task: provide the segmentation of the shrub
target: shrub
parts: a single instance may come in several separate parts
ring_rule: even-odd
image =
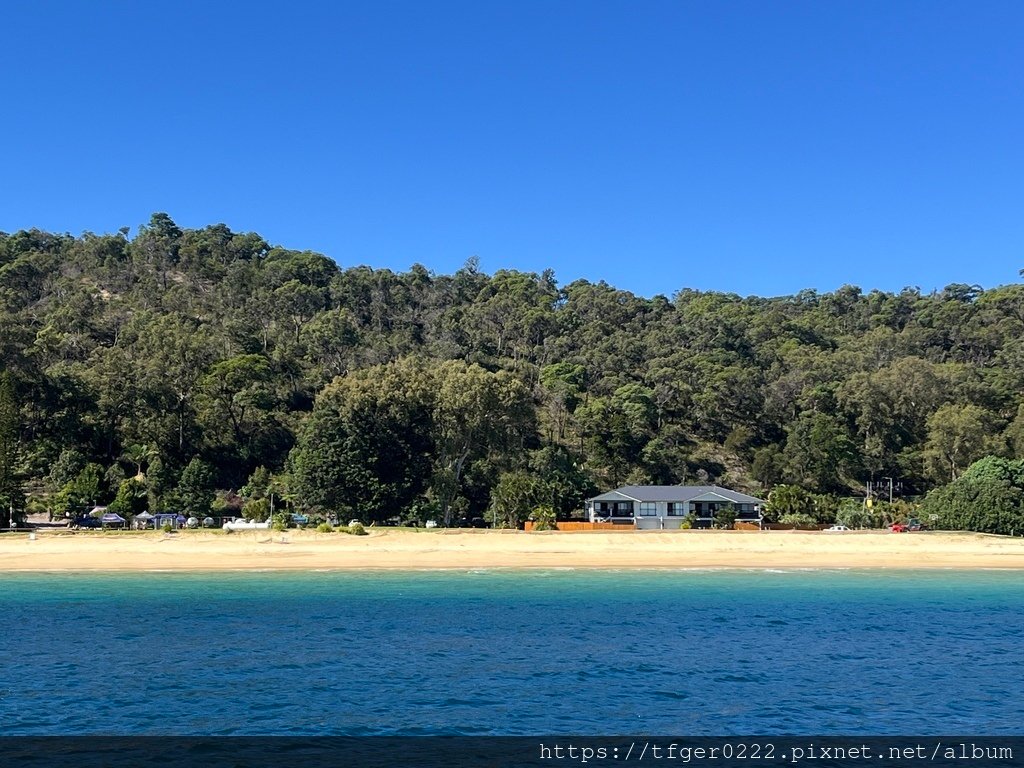
[[[245,518],[254,520],[261,523],[270,517],[270,503],[268,499],[254,499],[245,503],[242,509],[242,513]]]
[[[730,503],[722,506],[714,513],[714,526],[720,529],[733,529],[737,515],[737,513],[734,505]]]
[[[815,517],[810,514],[795,512],[782,515],[779,519],[779,523],[786,525],[791,525],[798,528],[812,528],[817,526]]]
[[[352,535],[363,536],[368,535],[367,532],[362,524],[357,522],[353,524],[348,527],[347,532]]]
[[[534,522],[534,530],[541,531],[554,530],[556,527],[556,516],[554,508],[549,505],[543,505],[534,508],[529,518]]]
[[[793,515],[802,515],[810,518],[812,525],[814,521],[815,503],[814,496],[799,486],[793,485],[779,485],[772,490],[768,497],[768,502],[764,511],[764,516],[767,521],[785,523],[783,518]]]
[[[172,532],[173,528],[171,524],[169,523],[164,523],[161,530],[166,533],[168,533]]]
[[[852,529],[877,528],[882,528],[882,517],[872,508],[868,509],[862,501],[849,499],[843,502],[836,516],[836,523],[847,526]]]
[[[319,524],[316,529],[317,532],[322,533],[329,533],[334,532],[334,527],[329,523],[325,522]]]

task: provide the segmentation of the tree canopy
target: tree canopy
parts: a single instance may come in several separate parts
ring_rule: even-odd
[[[223,224],[188,230],[159,212],[136,233],[69,235],[30,230],[0,235],[0,494],[21,500],[23,488],[54,507],[118,501],[119,508],[185,506],[198,512],[217,490],[240,490],[260,466],[273,477],[278,497],[300,507],[368,518],[433,514],[450,521],[508,508],[509,491],[525,471],[536,480],[536,500],[564,513],[593,491],[624,483],[717,483],[757,493],[784,483],[815,493],[849,495],[873,477],[897,477],[908,494],[962,482],[971,463],[987,455],[1024,459],[1024,284],[991,289],[956,284],[939,291],[864,292],[856,287],[770,298],[684,289],[649,298],[581,279],[561,287],[551,272],[482,271],[474,258],[453,275],[436,275],[417,264],[404,273],[339,264],[320,254],[272,245],[255,233],[235,233]]]

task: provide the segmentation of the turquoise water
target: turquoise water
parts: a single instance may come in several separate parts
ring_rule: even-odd
[[[0,721],[6,734],[547,734],[768,734],[1021,733],[1024,713],[1024,572],[695,571],[435,572],[195,574],[6,575],[0,597]]]

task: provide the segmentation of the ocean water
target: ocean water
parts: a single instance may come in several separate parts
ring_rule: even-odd
[[[90,734],[241,734],[316,735],[543,734],[1020,734],[1024,725],[1024,573],[1007,571],[492,571],[394,572],[59,574],[5,575],[0,596],[0,724],[5,735]]]

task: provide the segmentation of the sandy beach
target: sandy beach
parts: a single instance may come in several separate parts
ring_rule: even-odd
[[[410,531],[379,529],[362,538],[340,533],[247,531],[226,535],[220,532],[184,531],[169,535],[159,532],[131,534],[42,531],[33,539],[26,533],[0,536],[0,571],[53,571],[319,569],[544,568],[559,567],[588,568],[998,568],[1024,569],[1024,539],[975,534],[934,532],[907,534],[876,532],[827,533],[786,531],[756,532],[681,531],[677,532],[538,532],[466,530]]]

